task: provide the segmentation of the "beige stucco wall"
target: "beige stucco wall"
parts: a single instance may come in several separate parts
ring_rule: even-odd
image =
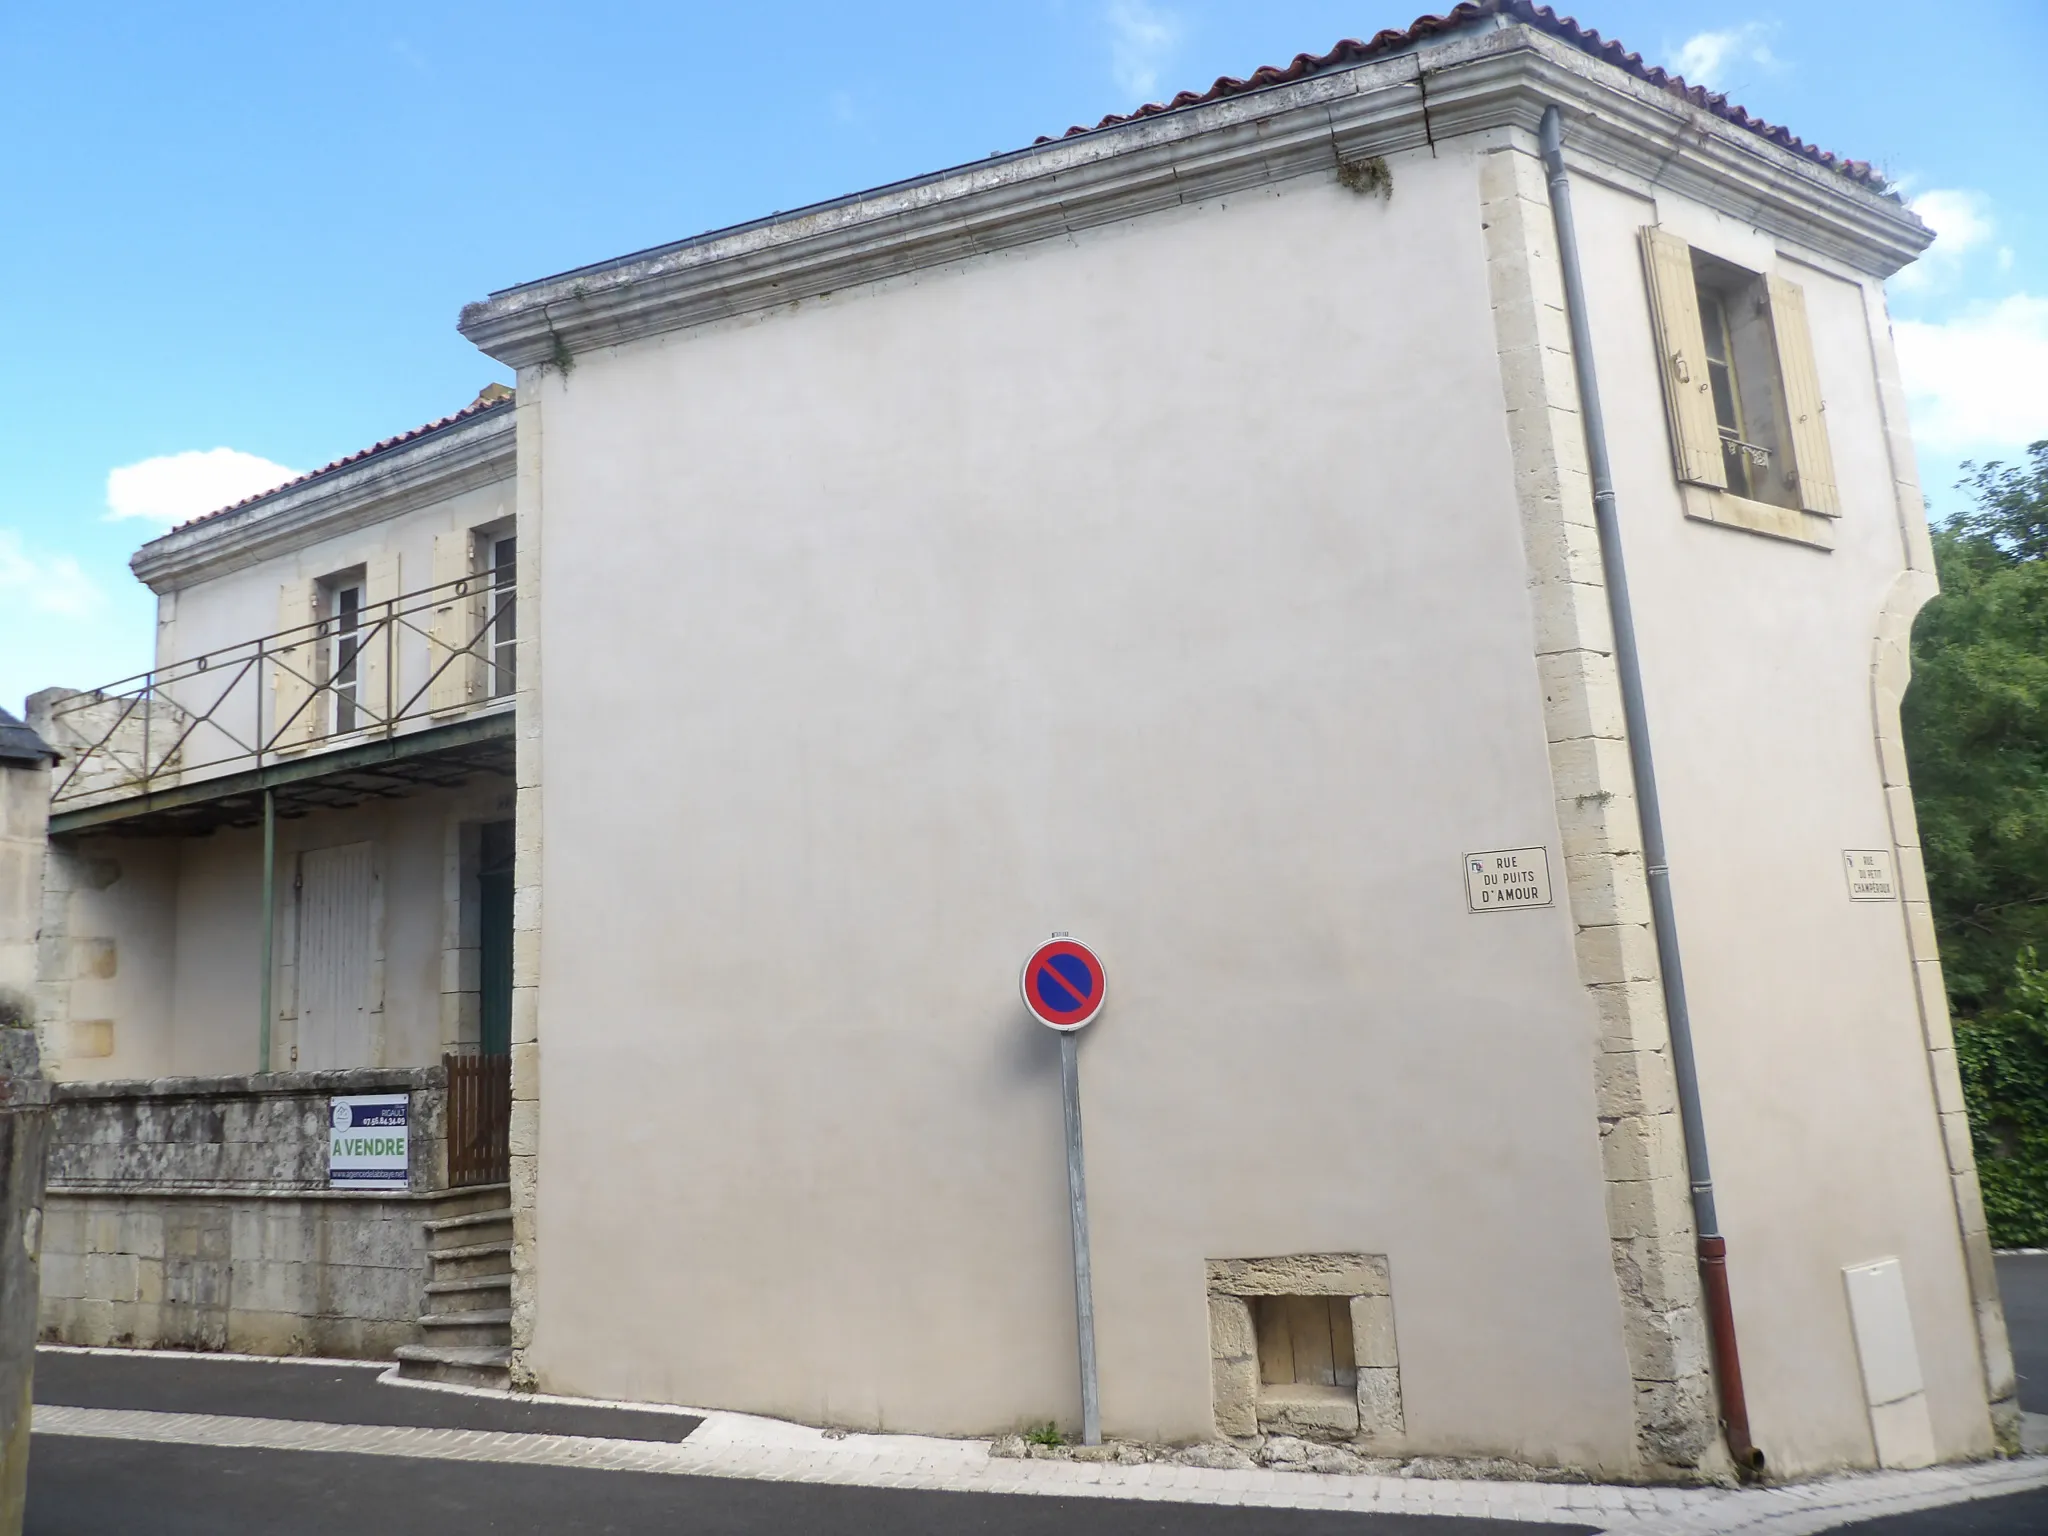
[[[50,780],[48,762],[0,761],[0,1027],[13,1028],[33,1019]]]
[[[112,1054],[62,1057],[56,1071],[71,1080],[245,1073],[257,1069],[261,926],[261,830],[225,828],[201,838],[65,840],[62,853],[70,892],[59,898],[56,944],[69,953],[68,1019],[109,1021]],[[273,1065],[290,1070],[296,1017],[293,971],[296,938],[293,877],[302,851],[371,841],[379,899],[371,1003],[375,1059],[361,1066],[412,1067],[435,1063],[445,1047],[443,992],[452,984],[446,956],[457,947],[456,906],[463,898],[448,876],[461,824],[508,818],[512,809],[509,781],[479,772],[465,786],[278,821]],[[72,1036],[61,1024],[53,1033],[60,1045]]]
[[[1078,1412],[1053,1041],[1018,1006],[1016,967],[1049,929],[1097,944],[1111,971],[1112,1009],[1082,1045],[1106,1430],[1168,1440],[1211,1433],[1203,1260],[1314,1250],[1388,1255],[1412,1445],[1621,1467],[1629,1459],[1629,1387],[1602,1210],[1592,1070],[1594,1032],[1563,909],[1468,915],[1461,854],[1557,841],[1471,160],[1400,157],[1389,204],[1315,178],[604,354],[520,382],[538,408],[543,632],[540,1159],[533,1367],[543,1387],[913,1429],[981,1432]],[[630,722],[632,752],[595,752]]]
[[[157,663],[161,666],[271,633],[279,627],[279,587],[286,582],[309,584],[365,564],[378,555],[395,552],[400,563],[395,591],[404,594],[434,584],[433,543],[439,532],[493,525],[513,516],[513,485],[509,476],[504,480],[264,559],[184,586],[160,604]],[[405,636],[406,675],[424,679],[427,653],[423,617],[417,633]]]
[[[46,1059],[53,1074],[66,1079],[148,1078],[171,1075],[176,1059],[173,1028],[180,843],[169,839],[59,839],[52,847],[45,893]]]
[[[1669,196],[1626,195],[1581,176],[1578,197],[1586,276],[1643,658],[1707,1118],[1755,1438],[1785,1474],[1872,1460],[1873,1447],[1840,1269],[1889,1256],[1901,1258],[1939,1454],[1985,1454],[1992,1446],[1984,1386],[1900,904],[1849,901],[1841,853],[1892,845],[1872,715],[1871,660],[1883,604],[1907,558],[1875,378],[1867,295],[1851,277],[1739,223]],[[1658,220],[1684,239],[1753,270],[1775,271],[1805,288],[1843,511],[1832,553],[1684,518],[1674,480],[1636,230]]]

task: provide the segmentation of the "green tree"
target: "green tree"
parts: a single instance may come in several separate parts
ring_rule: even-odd
[[[2048,977],[2034,957],[2048,951],[2048,439],[2030,446],[2024,465],[1967,465],[1973,507],[1933,533],[1942,594],[1923,611],[1913,635],[1914,680],[1904,706],[1906,740],[1929,879],[1979,1163],[1996,1242],[2017,1243],[2048,1240]]]
[[[2038,968],[2034,951],[2029,947],[2016,959],[2001,1006],[1958,1021],[1956,1031],[1958,1058],[1969,1108],[1985,1207],[1995,1244],[2002,1246],[2048,1246],[2048,973]]]

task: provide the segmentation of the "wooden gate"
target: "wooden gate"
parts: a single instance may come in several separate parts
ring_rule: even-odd
[[[449,1186],[455,1188],[507,1182],[509,1175],[509,1117],[511,1102],[510,1056],[501,1054],[450,1054],[444,1057],[447,1080],[447,1137]]]

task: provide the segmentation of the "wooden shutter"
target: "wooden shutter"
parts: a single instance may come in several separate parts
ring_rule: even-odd
[[[317,630],[309,628],[316,616],[317,588],[308,582],[286,582],[280,586],[278,628],[287,633],[277,644],[272,671],[272,712],[264,733],[277,750],[302,748],[323,736],[322,700],[315,697],[321,661],[321,642]]]
[[[1681,481],[1725,489],[1727,480],[1709,377],[1704,335],[1689,244],[1652,225],[1640,231],[1677,475]]]
[[[1771,318],[1789,426],[1792,480],[1803,510],[1831,516],[1839,516],[1840,506],[1817,369],[1803,292],[1799,285],[1774,275],[1767,278]]]
[[[373,876],[370,843],[304,852],[300,858],[298,1071],[375,1067],[369,1015],[373,940]]]
[[[365,729],[380,729],[403,700],[394,696],[390,665],[397,653],[397,632],[391,611],[400,589],[400,562],[396,550],[374,554],[366,564],[363,613],[360,621],[361,647],[358,654],[358,716]]]
[[[467,528],[438,534],[435,539],[433,581],[436,590],[429,622],[431,680],[428,707],[436,714],[465,709],[478,698],[481,680],[481,647],[478,640],[478,591],[489,579],[476,577],[474,566],[475,538]]]

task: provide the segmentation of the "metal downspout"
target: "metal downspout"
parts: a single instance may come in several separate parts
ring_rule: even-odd
[[[1559,245],[1559,255],[1617,665],[1640,819],[1647,878],[1697,1232],[1698,1260],[1727,1446],[1738,1468],[1746,1474],[1762,1469],[1764,1457],[1751,1438],[1726,1269],[1726,1242],[1720,1232],[1700,1096],[1678,933],[1671,899],[1667,856],[1612,477],[1596,375],[1567,174],[1564,166],[1560,109],[1553,104],[1544,110],[1539,136]]]
[[[262,841],[263,848],[261,954],[259,1048],[259,1072],[266,1073],[272,1071],[272,996],[274,921],[275,826],[274,791],[266,788],[263,794]]]

